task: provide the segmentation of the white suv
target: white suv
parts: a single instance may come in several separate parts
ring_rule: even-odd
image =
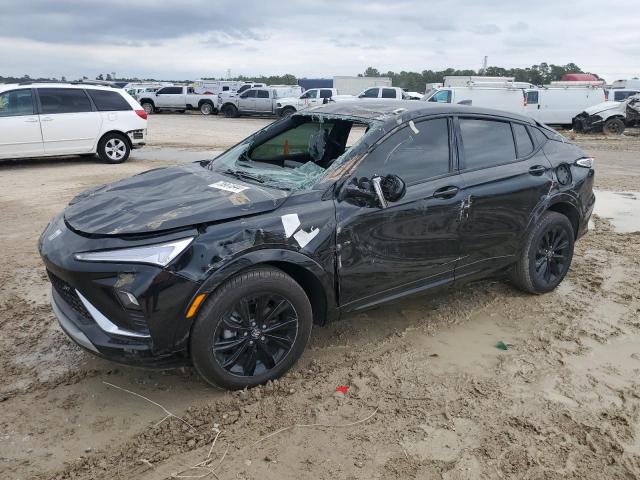
[[[65,83],[23,83],[0,85],[0,159],[83,154],[97,154],[106,163],[121,163],[128,159],[131,149],[143,146],[146,139],[147,115],[138,102],[123,90],[94,85]]]

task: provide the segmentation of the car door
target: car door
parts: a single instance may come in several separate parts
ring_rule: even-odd
[[[541,106],[540,101],[540,92],[537,90],[526,90],[524,93],[525,99],[525,103],[524,110],[525,114],[535,119],[539,119],[540,115]]]
[[[45,154],[68,154],[87,153],[93,151],[101,129],[102,121],[100,114],[95,110],[86,92],[81,88],[38,88],[37,92],[40,106],[40,120]]]
[[[319,92],[317,88],[308,90],[300,97],[303,101],[303,107],[301,108],[306,108],[314,106],[318,104],[318,94]]]
[[[488,117],[461,117],[456,119],[461,173],[465,184],[463,211],[460,233],[461,258],[456,269],[456,279],[501,268],[513,262],[520,249],[522,240],[534,210],[550,191],[553,181],[551,166],[542,150],[535,147],[528,127],[522,123]]]
[[[251,89],[244,92],[239,96],[238,103],[238,107],[240,111],[247,112],[256,112],[256,90]]]
[[[36,112],[32,88],[21,88],[0,93],[0,158],[15,158],[41,155],[44,151],[39,118]]]
[[[452,126],[448,117],[437,117],[402,125],[394,133],[383,138],[365,157],[355,169],[354,178],[371,178],[377,175],[396,174],[406,182],[406,195],[382,209],[379,205],[359,205],[349,199],[336,202],[338,258],[337,262],[341,304],[350,309],[362,308],[410,293],[453,281],[455,265],[459,255],[458,231],[463,187],[461,176],[453,169]]]
[[[269,90],[263,89],[256,90],[255,107],[255,111],[259,112],[268,113],[272,112],[273,108],[273,103],[270,94]]]

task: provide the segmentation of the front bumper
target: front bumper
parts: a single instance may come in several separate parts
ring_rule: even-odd
[[[95,262],[80,262],[73,257],[74,252],[88,250],[92,248],[108,248],[119,240],[93,239],[80,236],[66,227],[60,216],[50,224],[40,240],[40,252],[52,284],[52,306],[62,328],[76,343],[92,353],[104,358],[124,364],[163,368],[189,364],[188,343],[191,321],[184,318],[188,303],[200,284],[174,272],[151,265],[115,264]],[[121,299],[123,290],[137,299],[138,305],[134,307]]]

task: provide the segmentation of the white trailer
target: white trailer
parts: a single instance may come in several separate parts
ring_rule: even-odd
[[[524,96],[522,88],[498,86],[494,87],[461,86],[459,87],[445,87],[435,88],[425,95],[423,101],[442,103],[460,104],[484,107],[511,112],[523,113],[524,103]]]
[[[347,76],[334,76],[333,88],[334,88],[343,95],[357,95],[370,87],[392,87],[392,80],[388,77],[369,77]]]

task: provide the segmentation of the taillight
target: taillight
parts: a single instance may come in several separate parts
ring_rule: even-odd
[[[135,113],[141,118],[145,120],[147,120],[148,116],[145,110],[135,110]]]

